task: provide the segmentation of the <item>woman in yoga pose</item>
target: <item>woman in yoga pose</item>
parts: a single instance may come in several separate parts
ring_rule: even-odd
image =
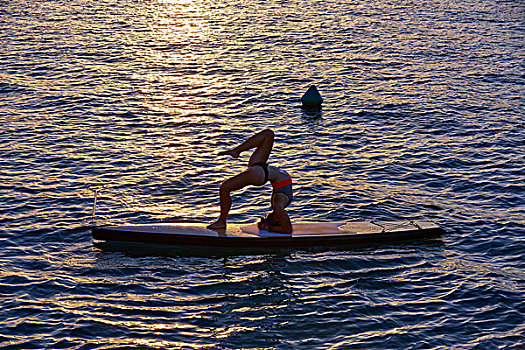
[[[292,234],[292,227],[290,219],[285,209],[291,202],[293,198],[292,185],[292,181],[290,175],[286,172],[276,167],[267,164],[268,159],[273,147],[274,137],[273,131],[266,129],[252,136],[238,146],[230,150],[220,152],[219,155],[229,155],[234,158],[238,158],[241,152],[255,148],[255,149],[249,160],[247,169],[239,174],[223,182],[220,186],[220,215],[218,220],[207,227],[211,229],[217,230],[226,228],[227,217],[232,204],[231,192],[238,190],[250,185],[257,186],[261,186],[270,181],[273,188],[271,203],[273,211],[265,218],[258,223],[260,229],[268,231],[286,234]]]

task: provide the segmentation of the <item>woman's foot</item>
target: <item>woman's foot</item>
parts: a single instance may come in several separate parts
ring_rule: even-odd
[[[219,220],[207,226],[208,229],[215,230],[221,230],[226,229],[226,223]]]
[[[234,158],[238,158],[240,154],[240,152],[239,152],[234,149],[230,150],[224,151],[222,151],[218,153],[218,156],[229,155],[233,157]]]

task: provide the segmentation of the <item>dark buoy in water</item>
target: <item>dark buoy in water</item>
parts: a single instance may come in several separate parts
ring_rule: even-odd
[[[304,94],[301,99],[302,104],[302,108],[308,111],[317,111],[321,110],[321,105],[323,101],[323,99],[315,85],[311,85],[307,91]]]

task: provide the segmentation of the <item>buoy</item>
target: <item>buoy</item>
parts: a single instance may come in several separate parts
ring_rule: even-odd
[[[307,91],[304,94],[301,99],[302,104],[304,109],[320,109],[323,101],[323,99],[320,94],[315,85],[311,85]]]

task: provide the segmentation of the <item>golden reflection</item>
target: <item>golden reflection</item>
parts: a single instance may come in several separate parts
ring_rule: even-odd
[[[210,20],[213,16],[207,4],[201,1],[189,0],[157,0],[147,14],[151,18],[148,30],[141,39],[146,44],[136,49],[146,63],[147,69],[134,71],[133,78],[142,82],[141,86],[143,105],[153,111],[163,113],[177,117],[185,114],[187,110],[194,111],[197,103],[190,98],[196,98],[215,89],[227,89],[214,74],[207,74],[204,68],[208,62],[213,62],[217,53],[205,43],[212,40]]]
[[[258,327],[249,327],[235,326],[231,326],[233,327],[225,328],[221,328],[216,330],[216,334],[215,338],[219,339],[223,339],[228,337],[233,333],[239,333],[251,331],[256,331]]]
[[[180,349],[182,348],[195,349],[216,348],[216,344],[201,344],[185,342],[175,341],[159,341],[151,339],[135,339],[137,338],[129,339],[128,337],[128,343],[131,344],[143,345],[144,346],[163,349],[169,348]]]

